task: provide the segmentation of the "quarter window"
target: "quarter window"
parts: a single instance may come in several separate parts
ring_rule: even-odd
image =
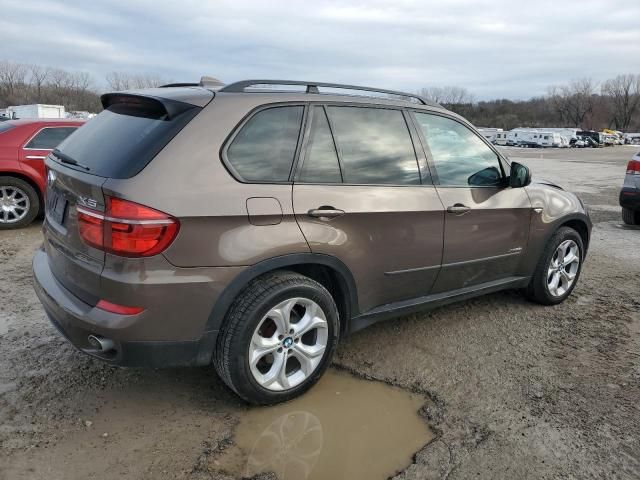
[[[401,111],[389,109],[353,107],[328,107],[328,112],[336,142],[339,149],[343,179],[345,183],[360,184],[387,184],[402,185],[420,184],[420,178],[416,156],[408,128]]]
[[[428,144],[440,184],[451,186],[495,186],[501,184],[503,176],[498,156],[475,134],[468,128],[460,123],[451,119],[436,115],[421,113],[414,114]]]
[[[42,129],[35,137],[34,136],[24,148],[47,150],[51,150],[55,148],[72,133],[78,128],[76,127],[49,127]]]
[[[307,149],[307,153],[300,174],[300,180],[304,182],[315,183],[338,183],[342,182],[342,178],[339,165],[338,157],[328,121],[323,107],[314,107],[310,137]]]
[[[257,113],[245,124],[229,146],[227,152],[227,159],[233,168],[242,179],[247,181],[270,182],[283,182],[288,181],[297,145],[303,113],[303,106],[287,106],[270,108]]]

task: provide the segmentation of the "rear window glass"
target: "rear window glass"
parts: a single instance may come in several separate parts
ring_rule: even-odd
[[[76,127],[46,127],[41,130],[26,144],[24,148],[33,149],[51,150],[55,148],[72,133],[78,128]]]
[[[98,176],[122,179],[131,177],[140,172],[201,109],[197,107],[189,108],[170,118],[164,109],[158,104],[146,104],[144,101],[138,104],[113,104],[89,121],[75,134],[69,137],[58,146],[58,150],[82,166],[77,168]]]
[[[297,146],[303,112],[303,106],[284,106],[265,109],[254,115],[242,128],[233,140],[225,154],[231,167],[239,177],[246,181],[253,182],[283,182],[288,181]]]

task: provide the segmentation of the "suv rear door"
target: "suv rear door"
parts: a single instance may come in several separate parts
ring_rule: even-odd
[[[505,278],[516,274],[521,257],[527,247],[531,210],[531,204],[525,188],[509,188],[501,158],[482,138],[464,124],[452,118],[434,113],[414,112],[417,127],[424,142],[437,190],[446,210],[444,228],[444,248],[441,272],[432,292],[436,293],[467,287]]]
[[[47,168],[46,215],[44,226],[45,247],[50,267],[56,279],[72,293],[87,303],[95,305],[101,290],[101,277],[105,262],[105,252],[87,244],[80,235],[78,215],[78,207],[104,213],[107,204],[103,186],[108,179],[125,179],[137,175],[158,153],[200,110],[197,106],[177,101],[130,94],[108,94],[103,97],[104,109],[97,117],[86,123],[82,129],[62,142],[46,159]]]
[[[360,310],[364,312],[380,305],[428,294],[440,268],[443,233],[443,207],[432,184],[422,149],[415,149],[416,134],[402,109],[337,105],[316,105],[311,107],[311,120],[307,124],[305,143],[293,189],[293,201],[296,218],[312,252],[336,256],[351,270],[357,285]]]

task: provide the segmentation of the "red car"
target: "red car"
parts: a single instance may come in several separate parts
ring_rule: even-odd
[[[49,152],[83,124],[84,120],[60,119],[32,119],[30,120],[11,120],[0,123],[0,229],[20,228],[30,224],[43,210],[43,202],[46,183],[46,174],[44,160]]]

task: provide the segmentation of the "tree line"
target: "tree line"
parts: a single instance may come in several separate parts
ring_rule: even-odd
[[[102,108],[99,97],[100,91],[106,89],[97,87],[94,79],[87,72],[78,72],[32,64],[17,63],[4,60],[0,62],[0,108],[5,108],[12,105],[35,104],[47,104],[64,105],[67,111],[80,111],[99,112]],[[108,90],[123,90],[155,87],[168,82],[158,75],[136,74],[121,72],[112,72],[106,75],[105,80]]]
[[[421,89],[418,93],[428,99],[437,102],[463,116],[478,126],[502,128],[508,130],[518,127],[577,127],[587,129],[600,130],[604,128],[636,132],[640,131],[640,74],[627,74],[617,76],[599,84],[588,78],[577,79],[564,84],[549,87],[546,95],[532,98],[528,100],[514,101],[507,99],[499,99],[487,101],[476,101],[474,96],[464,88],[451,86]]]
[[[462,115],[478,126],[502,128],[508,130],[517,127],[576,127],[599,130],[608,128],[625,131],[640,131],[640,74],[627,74],[617,76],[599,84],[588,78],[576,79],[565,84],[548,87],[546,95],[524,100],[499,99],[479,102],[466,88],[452,86],[423,88],[417,93]],[[15,105],[40,103],[64,105],[67,111],[82,111],[97,112],[102,109],[99,98],[100,91],[106,89],[97,85],[92,76],[85,72],[78,72],[32,64],[17,63],[4,60],[0,62],[0,108]],[[115,71],[106,75],[103,84],[110,90],[122,90],[153,87],[168,83],[166,79],[154,74],[136,74]]]

